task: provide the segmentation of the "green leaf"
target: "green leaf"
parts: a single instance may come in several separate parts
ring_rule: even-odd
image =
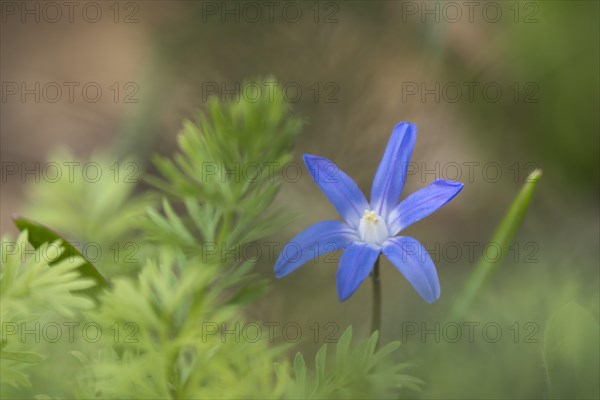
[[[190,244],[195,243],[195,240],[186,227],[183,222],[178,216],[173,209],[167,199],[163,199],[163,208],[166,216],[170,225],[174,228],[179,235],[185,242]]]
[[[295,355],[294,363],[294,367],[296,378],[297,383],[300,388],[305,392],[304,387],[305,389],[307,374],[307,370],[305,361],[301,353],[299,352]]]
[[[546,325],[544,337],[544,356],[549,388],[550,398],[558,399],[567,398],[600,398],[600,391],[598,383],[599,369],[599,325],[592,315],[577,303],[571,302],[558,310],[550,317]]]
[[[288,379],[289,377],[282,364],[281,364],[277,362],[273,362],[273,367],[276,377],[280,380]]]
[[[536,187],[542,175],[542,170],[536,169],[529,176],[493,235],[491,242],[497,244],[501,251],[501,257],[492,260],[488,257],[482,257],[470,277],[465,287],[456,302],[453,310],[451,320],[459,319],[463,317],[487,283],[497,268],[504,255],[508,252],[508,248],[516,233],[524,217],[526,211],[532,199]]]
[[[316,379],[316,386],[318,387],[319,384],[324,381],[325,377],[326,358],[327,352],[327,344],[324,344],[317,353],[315,357]]]
[[[336,351],[336,363],[339,365],[343,365],[349,351],[350,344],[352,337],[352,326],[349,326],[344,332],[340,338],[337,344]]]
[[[372,357],[368,366],[369,369],[373,368],[376,365],[382,360],[398,349],[401,342],[395,341],[387,344],[378,350]]]
[[[94,296],[102,289],[108,287],[108,283],[96,268],[76,249],[67,241],[50,229],[38,223],[23,217],[14,215],[13,218],[15,224],[20,231],[28,230],[28,242],[36,249],[46,243],[52,243],[56,241],[61,241],[61,245],[64,249],[61,255],[48,264],[53,265],[71,257],[79,257],[85,261],[78,269],[82,277],[91,278],[97,285],[84,290],[89,294]]]
[[[369,365],[371,359],[374,353],[377,346],[379,336],[379,332],[375,331],[365,343],[364,341],[364,347],[361,362],[362,365]]]

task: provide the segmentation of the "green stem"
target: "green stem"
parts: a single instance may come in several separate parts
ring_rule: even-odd
[[[379,259],[378,257],[372,273],[373,289],[372,318],[371,333],[381,330],[381,287],[379,267]]]
[[[542,170],[536,169],[529,176],[504,217],[498,227],[491,240],[492,243],[499,247],[501,256],[493,260],[483,256],[470,276],[460,296],[456,301],[450,317],[451,322],[464,318],[483,290],[483,289],[497,269],[504,255],[508,253],[511,242],[515,236],[523,220],[528,207],[531,202],[535,189],[542,175]]]

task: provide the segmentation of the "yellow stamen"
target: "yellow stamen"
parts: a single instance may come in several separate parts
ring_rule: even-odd
[[[364,217],[367,221],[371,223],[376,224],[378,223],[377,216],[377,215],[374,211],[366,210],[365,208],[364,213]]]

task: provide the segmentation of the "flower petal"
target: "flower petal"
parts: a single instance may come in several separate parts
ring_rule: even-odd
[[[341,257],[336,279],[338,295],[340,301],[345,301],[355,292],[360,285],[368,276],[381,252],[381,248],[371,244],[363,242],[357,242],[348,246]]]
[[[389,212],[397,205],[405,182],[407,169],[414,146],[416,138],[416,125],[406,122],[401,122],[395,126],[385,151],[384,155],[376,172],[373,183],[371,193],[371,206],[374,211],[385,218]]]
[[[352,228],[357,229],[365,210],[370,208],[368,202],[356,183],[335,164],[326,158],[306,154],[302,157],[314,181],[340,214]]]
[[[285,245],[277,260],[275,267],[275,273],[276,277],[280,278],[289,274],[311,259],[315,258],[322,254],[344,248],[353,241],[359,240],[357,233],[346,224],[340,221],[323,221],[311,226],[302,232]]]
[[[417,240],[409,237],[396,237],[387,240],[383,246],[382,252],[404,276],[423,299],[428,303],[432,303],[438,299],[440,295],[440,286],[437,272],[432,260],[427,251]]]
[[[433,213],[453,199],[462,189],[464,185],[458,182],[437,179],[429,185],[411,194],[405,199],[394,209],[390,213],[387,221],[392,237],[410,225]]]

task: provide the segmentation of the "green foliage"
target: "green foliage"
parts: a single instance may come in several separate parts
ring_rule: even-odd
[[[271,209],[271,205],[279,190],[281,177],[285,167],[293,158],[293,143],[303,124],[301,119],[289,115],[291,109],[278,89],[269,96],[258,96],[258,101],[248,101],[254,97],[250,92],[239,102],[224,107],[215,99],[209,102],[207,112],[198,114],[195,121],[186,121],[178,138],[179,152],[171,158],[156,156],[154,162],[162,177],[149,176],[145,179],[166,194],[169,199],[163,199],[161,209],[149,208],[144,226],[145,239],[151,243],[178,248],[191,257],[199,257],[204,261],[220,263],[223,272],[219,277],[218,288],[222,291],[237,286],[229,301],[241,303],[256,299],[265,293],[265,284],[252,273],[253,264],[245,261],[241,255],[241,249],[253,242],[262,239],[284,225],[287,219],[281,211]]]
[[[61,256],[64,250],[61,246],[61,241],[43,244],[33,252],[27,241],[27,231],[23,231],[15,243],[6,238],[2,239],[2,272],[1,276],[2,316],[3,322],[19,317],[29,318],[43,313],[47,310],[54,310],[65,316],[71,317],[75,315],[76,310],[86,309],[93,306],[93,301],[81,295],[76,295],[70,292],[88,288],[94,285],[93,281],[82,277],[79,270],[84,261],[78,256],[69,257],[55,263]],[[52,262],[53,266],[49,267]]]
[[[236,324],[244,324],[243,319],[236,307],[219,307],[218,293],[211,289],[211,284],[220,266],[207,264],[197,260],[184,260],[181,256],[165,255],[158,262],[150,261],[143,269],[138,282],[133,282],[129,279],[121,279],[116,282],[113,291],[105,294],[101,308],[91,316],[92,320],[101,321],[105,325],[116,324],[121,327],[129,325],[129,336],[110,346],[114,351],[101,352],[99,357],[90,359],[91,373],[100,388],[99,396],[109,398],[233,398],[270,397],[274,388],[271,369],[273,355],[264,340],[250,344],[242,341],[243,337],[225,337],[213,330],[224,325],[231,329]]]
[[[148,227],[149,239],[158,243],[177,243],[183,245],[184,251],[196,254],[202,253],[202,247],[197,243],[212,243],[220,246],[243,245],[272,233],[285,222],[280,214],[268,209],[278,191],[281,176],[287,163],[293,159],[293,143],[302,126],[302,120],[289,115],[289,107],[280,91],[272,91],[272,96],[257,96],[257,101],[243,100],[224,108],[215,98],[209,102],[207,114],[198,114],[195,122],[186,121],[178,140],[179,152],[171,159],[158,156],[153,161],[164,178],[148,177],[148,181],[175,199],[186,211],[186,219],[180,219],[174,212],[170,202],[163,201],[163,216],[153,211],[149,215],[155,229]],[[243,98],[254,98],[251,92]]]
[[[400,346],[400,342],[390,342],[377,351],[378,331],[374,332],[369,339],[364,340],[351,347],[352,327],[348,327],[337,342],[335,359],[327,365],[327,343],[320,348],[315,357],[315,373],[310,372],[301,353],[296,354],[293,365],[294,378],[290,378],[284,368],[278,366],[276,370],[280,379],[286,382],[285,398],[296,399],[349,398],[398,398],[398,388],[406,387],[417,391],[423,382],[417,378],[400,372],[411,365],[406,363],[392,364],[390,356]]]
[[[194,122],[186,121],[178,140],[180,153],[174,156],[173,160],[160,157],[155,158],[156,166],[164,176],[164,180],[153,178],[148,179],[169,194],[184,198],[191,196],[200,197],[224,208],[238,209],[240,201],[247,200],[254,193],[269,189],[269,184],[292,158],[293,143],[302,126],[302,120],[289,116],[289,107],[280,91],[273,91],[272,96],[254,96],[250,86],[243,100],[224,108],[215,98],[208,102],[208,114],[199,114]],[[260,168],[269,168],[273,171],[256,172]],[[257,101],[249,101],[248,98],[257,98]]]
[[[27,231],[28,235],[28,241],[36,249],[46,243],[59,243],[63,250],[60,256],[48,263],[49,266],[60,262],[68,258],[73,257],[83,260],[78,270],[81,276],[90,278],[96,283],[92,288],[94,293],[98,289],[105,288],[108,284],[102,275],[97,271],[95,267],[84,258],[73,246],[51,230],[35,222],[22,217],[15,217],[14,222],[21,232]]]
[[[110,277],[134,273],[143,262],[146,256],[138,243],[139,237],[137,221],[145,215],[146,209],[153,203],[151,192],[140,195],[135,193],[141,180],[142,168],[140,162],[133,160],[118,160],[108,155],[99,153],[87,159],[77,158],[64,149],[51,155],[47,165],[55,165],[60,172],[57,178],[50,180],[44,179],[28,187],[28,195],[29,201],[24,208],[23,215],[53,229],[85,254],[103,274]],[[133,256],[122,262],[127,254]],[[83,249],[89,248],[89,257]]]
[[[71,293],[94,287],[94,281],[81,277],[79,270],[84,261],[78,256],[60,258],[64,251],[60,240],[44,244],[33,250],[28,242],[28,234],[25,229],[15,242],[8,237],[2,239],[0,270],[0,315],[2,323],[2,349],[0,353],[1,365],[0,379],[3,384],[3,392],[7,389],[4,385],[6,383],[15,388],[32,386],[26,371],[33,364],[39,363],[43,358],[39,353],[30,351],[31,347],[25,344],[19,331],[28,322],[53,319],[60,316],[74,318],[84,310],[94,307],[93,301],[82,295]]]

